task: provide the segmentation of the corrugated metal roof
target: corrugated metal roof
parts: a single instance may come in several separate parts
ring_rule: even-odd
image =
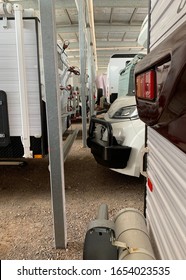
[[[114,0],[116,1],[106,0],[102,1],[98,0],[93,1],[94,16],[95,34],[97,50],[97,54],[98,68],[99,72],[104,72],[107,68],[109,57],[114,53],[132,53],[140,51],[142,47],[138,45],[137,40],[143,20],[147,14],[148,8],[148,0]],[[75,0],[55,0],[56,14],[57,36],[59,45],[64,43],[61,41],[69,40],[70,42],[69,48],[66,50],[69,56],[69,62],[73,61],[73,64],[79,65],[79,46],[78,23],[78,12],[76,6]],[[25,0],[20,2],[24,8],[33,8],[38,11],[38,0]],[[103,54],[105,59],[102,59]]]

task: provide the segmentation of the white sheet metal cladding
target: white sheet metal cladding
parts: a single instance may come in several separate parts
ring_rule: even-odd
[[[186,155],[174,145],[151,128],[148,128],[148,145],[149,149],[148,162],[148,175],[153,185],[153,191],[150,191],[147,185],[147,221],[149,232],[154,243],[155,250],[158,258],[163,259],[186,259]]]
[[[1,40],[0,45],[0,89],[5,91],[7,94],[8,106],[10,133],[11,136],[20,136],[22,133],[21,121],[20,100],[19,93],[18,70],[16,49],[15,28],[14,19],[8,21],[8,28],[2,28],[2,19],[0,22],[0,36]],[[24,38],[26,73],[27,79],[28,93],[29,113],[30,135],[32,136],[41,137],[41,119],[39,89],[38,72],[37,49],[35,19],[31,20],[24,20],[23,27],[24,25]]]
[[[186,1],[184,0],[168,0],[170,1],[164,0],[151,0],[151,18],[150,39],[150,47],[151,49],[155,47],[156,46],[184,22],[186,19]]]

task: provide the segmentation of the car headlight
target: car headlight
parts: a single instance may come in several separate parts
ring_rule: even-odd
[[[131,118],[133,119],[138,118],[138,113],[137,108],[135,105],[133,106],[122,107],[114,113],[112,117],[109,118],[118,119],[131,119]]]

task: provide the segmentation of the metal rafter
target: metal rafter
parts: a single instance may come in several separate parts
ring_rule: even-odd
[[[58,34],[58,37],[61,41],[63,45],[64,41],[64,40],[60,34]]]
[[[93,0],[94,12],[96,9],[100,13],[94,15],[94,21],[96,41],[95,41],[97,56],[99,59],[100,52],[116,52],[119,50],[126,52],[131,48],[137,47],[137,38],[140,31],[142,22],[147,12],[148,4],[149,0],[102,0],[104,1],[97,0]],[[79,49],[78,43],[79,41],[78,18],[76,13],[77,9],[76,4],[80,0],[55,0],[55,9],[61,11],[67,15],[61,18],[61,24],[58,16],[57,33],[61,35],[63,40],[70,40],[70,45],[67,51],[70,54],[76,53],[76,50]],[[22,1],[18,1],[26,8],[35,8],[38,12],[38,0],[26,0]],[[133,38],[135,41],[129,40],[127,41],[126,38]],[[79,62],[77,58],[77,62],[73,64],[79,65]],[[88,14],[87,10],[88,6],[86,5],[86,13]],[[86,0],[86,4],[90,1]],[[77,41],[76,43],[72,41]]]
[[[149,0],[114,0],[116,1],[110,0],[101,1],[99,0],[94,0],[94,6],[100,8],[111,7],[109,8],[116,7],[124,7],[129,8],[133,7],[142,8],[146,8],[148,5]],[[56,9],[61,8],[76,8],[76,5],[74,0],[55,0],[55,7]],[[19,1],[23,6],[28,8],[29,6],[35,9],[38,9],[38,0],[22,0],[24,1]]]
[[[129,21],[129,24],[131,24],[134,19],[137,12],[137,8],[135,8],[133,12]]]
[[[73,23],[67,9],[64,9],[65,12],[68,18],[71,25],[73,24]]]
[[[141,26],[140,24],[138,25],[123,24],[124,23],[118,24],[120,23],[115,24],[111,24],[107,23],[105,24],[98,24],[100,25],[95,24],[96,33],[100,33],[101,32],[105,33],[112,32],[123,33],[124,31],[131,32],[139,32],[141,28]],[[66,26],[57,24],[57,26],[56,27],[58,32],[65,33],[73,33],[78,32],[78,26],[77,24],[73,24],[69,26],[69,25]]]
[[[125,38],[126,34],[126,33],[125,31],[122,37],[122,40],[121,41],[123,42]]]
[[[114,8],[112,6],[110,16],[109,23],[112,23],[113,15]]]

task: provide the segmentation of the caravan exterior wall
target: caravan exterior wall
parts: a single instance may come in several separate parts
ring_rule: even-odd
[[[151,3],[151,15],[150,19],[151,23],[150,30],[150,48],[151,50],[156,46],[174,31],[183,23],[185,22],[186,1],[181,0],[175,1],[164,1],[152,0]]]
[[[1,59],[0,68],[0,88],[7,93],[8,104],[9,120],[10,136],[21,136],[21,120],[20,105],[19,88],[18,71],[16,49],[15,28],[14,19],[8,21],[8,29],[0,27],[0,37],[1,35],[0,52]],[[24,28],[25,32],[24,36],[25,40],[25,53],[26,71],[28,88],[29,108],[30,130],[30,136],[36,136],[41,137],[41,127],[40,94],[38,68],[37,41],[35,29],[36,27],[35,20],[24,20]],[[0,23],[4,23],[1,20]]]
[[[0,47],[0,55],[1,59],[0,68],[0,90],[6,92],[8,109],[8,118],[10,137],[10,144],[6,147],[0,147],[0,157],[23,157],[23,149],[21,141],[22,128],[21,119],[20,95],[19,88],[18,65],[16,49],[15,22],[14,18],[12,18],[8,20],[8,28],[3,28],[3,20],[0,20],[0,34],[1,38]],[[46,141],[46,131],[44,133],[44,126],[46,130],[46,126],[44,107],[44,102],[42,102],[40,76],[40,69],[38,39],[38,22],[36,18],[23,19],[23,21],[25,58],[27,86],[28,97],[29,125],[30,131],[29,131],[31,143],[31,150],[33,150],[34,154],[44,154],[47,149],[43,141]]]
[[[186,65],[186,1],[163,1],[152,0],[150,14],[150,53],[137,65],[136,72],[136,81],[137,103],[140,118],[148,125],[147,132],[147,144],[148,148],[147,163],[147,181],[146,214],[148,228],[156,255],[157,259],[186,259],[186,240],[185,236],[186,230],[186,172],[186,95],[185,93]],[[142,86],[145,79],[149,82],[148,86],[143,88]]]

